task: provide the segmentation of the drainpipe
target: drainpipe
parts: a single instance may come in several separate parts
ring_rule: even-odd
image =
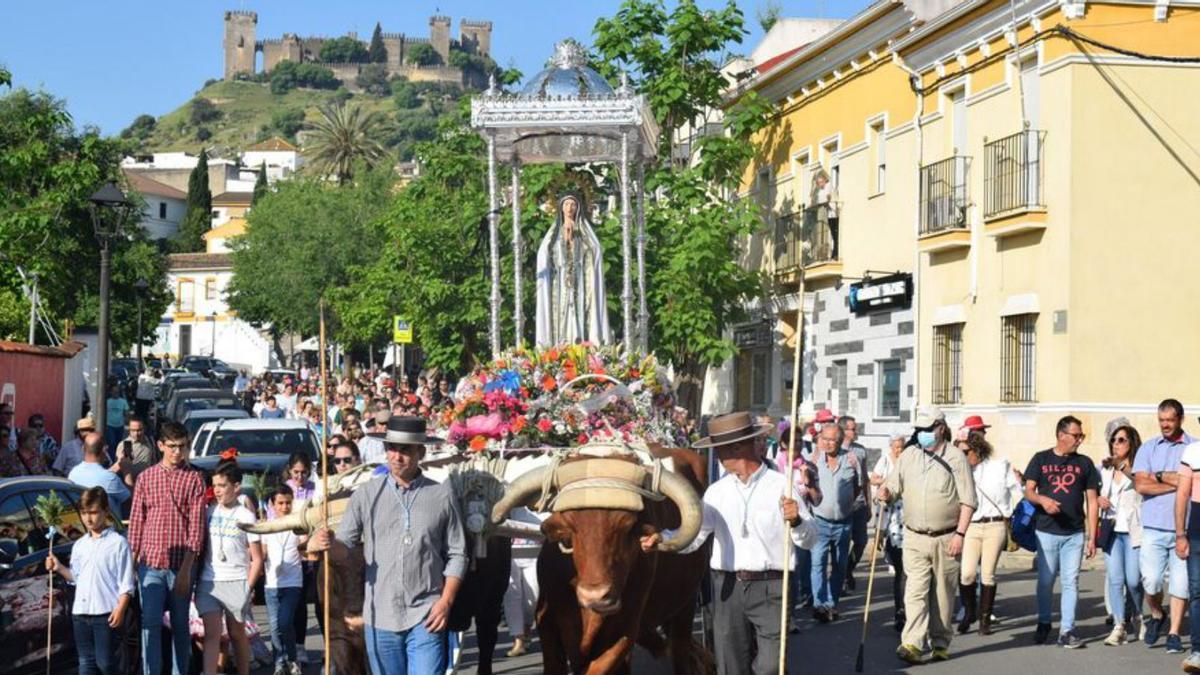
[[[925,91],[920,86],[920,75],[905,64],[899,54],[893,52],[893,63],[909,75],[910,86],[916,96],[916,104],[912,121],[914,126],[916,153],[916,198],[914,202],[914,261],[913,270],[914,324],[913,335],[914,342],[913,371],[914,395],[912,399],[911,419],[915,420],[920,398],[919,378],[920,368],[920,348],[922,336],[920,317],[921,291],[921,253],[919,245],[921,214],[921,165],[923,153],[923,139],[921,121]]]

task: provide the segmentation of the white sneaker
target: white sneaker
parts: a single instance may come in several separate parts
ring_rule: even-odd
[[[1113,628],[1108,637],[1104,640],[1104,644],[1110,646],[1120,646],[1126,641],[1126,630],[1122,624],[1118,623]]]

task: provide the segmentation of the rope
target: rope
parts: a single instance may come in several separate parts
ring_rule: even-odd
[[[563,456],[557,454],[552,456],[549,464],[544,474],[539,499],[533,506],[534,512],[544,512],[548,510],[553,501],[553,489],[557,474],[558,469],[562,462]]]

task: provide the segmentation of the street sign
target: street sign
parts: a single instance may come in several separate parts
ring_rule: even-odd
[[[393,342],[399,344],[412,344],[413,329],[410,321],[399,316],[393,316]]]
[[[873,279],[867,279],[850,285],[849,296],[849,307],[855,315],[862,315],[877,311],[905,309],[911,307],[913,292],[912,275],[902,273]]]

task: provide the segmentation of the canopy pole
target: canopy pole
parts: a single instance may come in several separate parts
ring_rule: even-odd
[[[639,315],[638,324],[638,333],[639,345],[643,353],[648,353],[648,313],[645,286],[645,244],[646,240],[645,227],[645,170],[644,161],[639,152],[637,171],[637,224],[638,228],[637,243],[637,262]]]
[[[623,320],[623,342],[626,352],[636,347],[633,343],[631,263],[631,225],[630,202],[630,153],[629,130],[624,130],[621,136],[621,149],[620,170],[621,192],[622,244],[622,298]]]
[[[496,147],[494,134],[489,133],[487,137],[489,201],[489,211],[488,216],[491,283],[489,341],[493,357],[499,353],[501,341],[500,330],[500,287],[501,271],[500,271],[498,183],[496,161]]]
[[[521,171],[519,158],[514,151],[512,161],[512,243],[514,258],[513,262],[514,280],[514,313],[515,335],[514,346],[520,349],[523,345],[523,284],[522,275],[523,253],[523,243],[521,231],[521,192],[520,179]]]

